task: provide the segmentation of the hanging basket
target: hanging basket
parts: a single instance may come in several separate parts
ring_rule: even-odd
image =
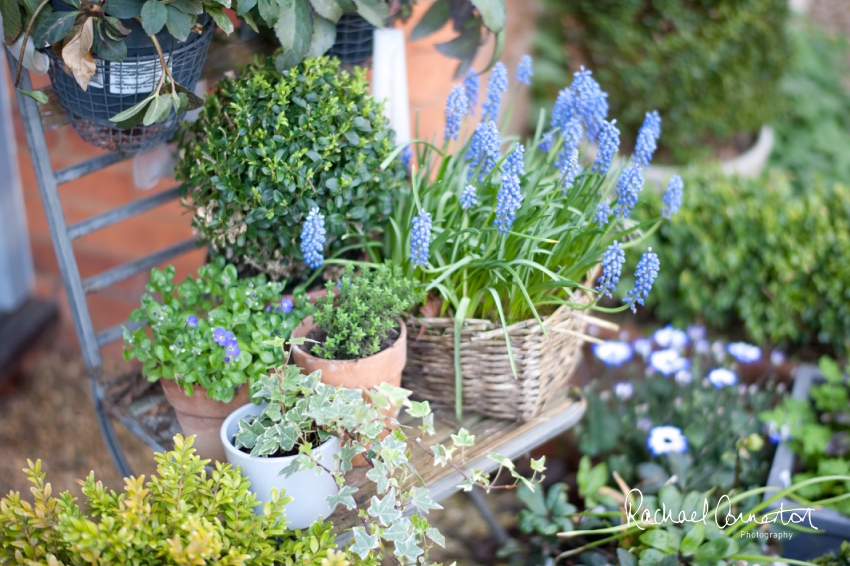
[[[61,59],[50,47],[44,50],[51,60],[49,75],[59,102],[74,128],[83,140],[99,148],[131,152],[149,148],[171,139],[177,130],[181,118],[173,110],[166,120],[149,126],[140,126],[129,129],[118,128],[109,118],[134,106],[149,96],[155,89],[162,71],[159,57],[150,40],[136,21],[122,22],[133,31],[127,39],[142,37],[135,47],[128,43],[128,55],[120,62],[109,62],[93,55],[97,69],[85,92],[77,83],[72,74],[66,73]],[[157,37],[174,79],[189,90],[194,89],[203,67],[214,31],[214,23],[205,15],[198,19],[204,26],[201,34],[191,33],[187,41],[181,42],[166,33],[160,33]]]
[[[373,52],[374,34],[375,27],[357,13],[348,13],[341,16],[336,26],[336,40],[332,47],[328,50],[327,54],[337,57],[343,64],[364,66],[371,60]]]
[[[591,318],[566,306],[562,306],[543,321],[548,333],[544,335],[537,321],[532,319],[513,324],[508,329],[517,376],[513,374],[507,348],[504,330],[501,325],[487,320],[465,319],[460,340],[460,365],[462,376],[462,406],[464,412],[470,411],[492,417],[523,421],[527,421],[537,416],[550,400],[559,400],[580,359],[585,327]],[[448,318],[418,318],[410,316],[408,322],[408,361],[404,373],[402,386],[413,391],[415,395],[439,406],[455,406],[456,399],[455,344],[455,320]]]

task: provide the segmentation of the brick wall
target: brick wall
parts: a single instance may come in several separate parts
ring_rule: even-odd
[[[95,232],[75,241],[76,256],[81,275],[86,278],[191,236],[190,218],[178,203],[174,202],[155,209],[129,221]],[[36,295],[55,301],[60,306],[62,325],[56,339],[56,347],[72,354],[79,350],[68,304],[61,281],[46,219],[19,115],[14,110],[13,118],[19,150],[20,169],[32,250],[36,272]],[[453,32],[448,27],[433,36],[407,45],[408,75],[412,120],[419,116],[420,136],[427,138],[441,136],[444,122],[444,102],[451,88],[456,62],[439,54],[432,46],[453,37]],[[67,223],[72,224],[151,193],[134,187],[132,160],[61,186],[59,190]],[[147,274],[140,274],[106,290],[89,296],[88,304],[96,331],[123,321],[131,310],[137,306],[147,278]],[[508,0],[508,39],[503,60],[512,73],[520,56],[531,51],[535,3],[525,0]],[[53,166],[57,170],[103,153],[82,141],[70,126],[46,133]],[[174,260],[178,278],[184,277],[202,264],[206,252],[198,250]],[[520,99],[513,114],[514,131],[526,122],[527,99]],[[481,69],[488,60],[491,46],[483,47],[474,67]],[[428,6],[428,2],[421,2],[406,29],[407,33]],[[120,357],[120,348],[117,344],[103,351],[106,357]],[[174,180],[165,180],[150,191],[160,191],[174,186]],[[34,77],[36,88],[48,83],[46,77]]]

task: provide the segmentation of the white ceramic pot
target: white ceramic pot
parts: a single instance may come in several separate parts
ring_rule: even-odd
[[[230,464],[241,467],[242,473],[251,481],[251,489],[257,496],[259,501],[258,510],[262,510],[262,503],[269,501],[272,489],[284,490],[294,500],[286,505],[286,516],[290,528],[307,528],[320,518],[327,519],[335,510],[326,503],[326,497],[338,493],[338,487],[331,475],[322,470],[319,476],[314,470],[303,470],[288,477],[278,474],[282,469],[291,463],[296,456],[280,457],[252,457],[236,448],[232,441],[238,430],[238,421],[248,416],[260,414],[265,405],[248,404],[237,409],[227,417],[220,430],[221,441],[224,448],[227,460]],[[333,455],[340,451],[340,441],[335,437],[330,439],[313,451],[325,467],[332,469],[334,465]]]

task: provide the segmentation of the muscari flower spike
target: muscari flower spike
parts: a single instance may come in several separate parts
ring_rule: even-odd
[[[603,91],[598,83],[592,76],[592,72],[582,66],[580,71],[574,73],[574,79],[570,87],[574,95],[574,111],[582,118],[589,142],[597,139],[603,129],[608,112],[607,94]]]
[[[475,111],[478,101],[478,95],[480,83],[480,78],[477,72],[469,68],[462,82],[465,94],[468,104],[468,114],[472,116],[475,115]]]
[[[598,225],[600,229],[604,228],[604,227],[608,222],[612,212],[609,202],[603,202],[598,204],[596,210],[594,220]]]
[[[662,198],[662,204],[661,208],[662,216],[668,220],[672,219],[672,215],[678,212],[682,204],[684,186],[682,179],[679,175],[673,175],[670,180]]]
[[[454,85],[450,94],[447,100],[445,109],[446,119],[444,139],[446,140],[453,139],[457,140],[460,128],[460,124],[463,116],[468,113],[469,104],[465,94],[464,89],[461,85]]]
[[[478,180],[481,180],[492,171],[499,157],[499,151],[501,143],[500,132],[493,121],[480,123],[477,127],[470,142],[470,147],[467,153],[466,158],[470,165],[468,176],[470,180],[475,169],[479,167],[478,176]]]
[[[649,167],[650,162],[657,147],[657,141],[660,136],[661,130],[661,118],[657,111],[646,113],[644,121],[639,131],[637,139],[634,153],[632,157],[633,162],[645,168]]]
[[[301,250],[305,264],[312,269],[316,269],[324,264],[323,250],[325,241],[326,233],[324,223],[324,215],[320,214],[318,207],[313,207],[309,212],[303,226],[301,238]]]
[[[603,174],[607,173],[614,155],[617,151],[619,146],[619,130],[615,127],[616,119],[610,122],[603,120],[597,140],[597,155],[593,165],[593,170]]]
[[[460,200],[462,210],[467,210],[479,204],[476,188],[470,184],[466,186],[461,195]]]
[[[522,200],[519,177],[513,174],[507,174],[502,176],[502,184],[497,195],[496,217],[494,224],[500,233],[506,233],[510,230],[515,218],[516,213],[521,206]]]
[[[622,265],[625,261],[625,252],[622,250],[620,242],[615,241],[608,246],[603,254],[602,265],[602,275],[597,281],[598,285],[595,290],[605,296],[612,297],[612,292],[615,291],[621,275]]]
[[[402,151],[401,156],[401,161],[404,167],[409,171],[411,163],[412,155],[412,150],[410,146],[406,146]]]
[[[559,163],[556,164],[561,175],[563,186],[562,192],[565,196],[569,189],[573,188],[576,178],[581,170],[580,166],[578,149],[573,148],[569,150],[568,155],[564,156],[565,146],[559,153],[558,159]]]
[[[525,175],[524,158],[524,147],[521,143],[517,142],[514,151],[509,154],[504,163],[503,168],[503,173],[508,174],[513,174],[519,177]]]
[[[489,77],[485,101],[482,106],[482,122],[493,121],[497,121],[502,95],[507,89],[508,81],[508,77],[506,68],[503,63],[498,62],[493,68]]]
[[[528,55],[523,55],[520,60],[515,72],[515,80],[519,83],[530,85],[531,83],[531,77],[533,76],[532,57]]]
[[[617,183],[615,191],[617,199],[617,204],[613,212],[620,218],[628,218],[631,212],[638,203],[639,194],[643,187],[644,183],[644,177],[642,168],[635,164],[629,164],[623,171]]]
[[[410,249],[411,259],[414,266],[423,266],[427,265],[430,255],[429,247],[430,245],[430,237],[432,226],[431,214],[423,209],[417,216],[413,218],[412,224]]]
[[[658,274],[658,271],[660,266],[658,257],[656,253],[652,252],[651,246],[641,257],[636,267],[635,275],[636,279],[634,288],[628,292],[624,302],[630,307],[633,312],[636,312],[636,304],[644,306],[644,300],[648,295]]]

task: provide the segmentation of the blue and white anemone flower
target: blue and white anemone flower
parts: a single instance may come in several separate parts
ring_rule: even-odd
[[[652,336],[654,340],[661,348],[668,349],[680,349],[686,346],[689,342],[688,335],[683,331],[675,328],[671,325],[668,325],[663,328],[656,330]]]
[[[677,454],[681,454],[687,451],[688,447],[688,443],[687,439],[679,428],[672,426],[658,426],[650,429],[650,434],[646,441],[648,449],[655,456],[672,453]]]
[[[745,364],[750,364],[758,362],[761,358],[761,349],[757,346],[742,342],[734,342],[728,344],[726,348],[727,352],[740,363]]]
[[[737,374],[725,368],[717,368],[708,373],[707,380],[716,388],[719,389],[727,386],[731,386],[736,384],[738,380]]]
[[[673,375],[680,371],[689,369],[691,364],[690,360],[681,356],[678,350],[674,349],[666,349],[653,352],[649,357],[649,364],[651,368],[660,373],[666,377]]]
[[[628,343],[619,341],[607,341],[601,344],[594,344],[592,348],[594,355],[606,365],[616,367],[621,366],[632,359],[633,355],[632,347]]]
[[[618,382],[614,387],[614,393],[617,398],[624,401],[630,399],[634,393],[634,389],[633,385],[629,382]]]

